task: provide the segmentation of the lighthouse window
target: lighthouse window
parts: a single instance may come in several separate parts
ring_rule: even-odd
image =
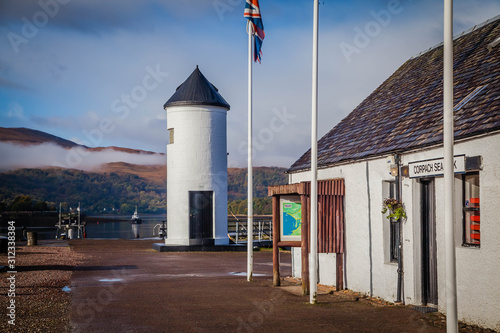
[[[168,144],[173,144],[174,142],[174,128],[170,128],[169,130],[168,128],[169,136],[169,140]]]
[[[479,173],[469,173],[462,176],[463,184],[463,192],[462,190],[463,198],[463,246],[473,246],[480,247],[480,194]]]

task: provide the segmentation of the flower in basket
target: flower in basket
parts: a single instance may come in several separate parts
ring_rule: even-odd
[[[392,198],[384,199],[382,213],[384,214],[388,212],[389,210],[389,214],[387,216],[388,220],[389,219],[393,218],[397,220],[402,219],[407,219],[406,214],[402,203],[401,203],[395,199]]]

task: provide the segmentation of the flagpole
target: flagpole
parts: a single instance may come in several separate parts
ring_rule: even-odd
[[[443,106],[444,110],[443,117],[444,166],[445,220],[446,274],[446,323],[448,333],[453,333],[458,332],[457,299],[456,266],[455,240],[454,223],[454,136],[453,113],[453,0],[444,0],[444,51],[443,55],[444,59],[443,68]]]
[[[314,0],[313,36],[312,79],[312,118],[311,141],[311,189],[310,200],[311,204],[310,221],[310,252],[309,267],[310,289],[310,303],[314,305],[317,301],[317,232],[318,228],[317,223],[317,117],[318,95],[318,26],[319,0]]]
[[[252,155],[252,70],[253,28],[252,24],[247,24],[248,37],[248,182],[247,213],[247,281],[253,281],[253,178]]]

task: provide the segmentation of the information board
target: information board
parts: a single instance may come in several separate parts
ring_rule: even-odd
[[[290,197],[281,198],[280,202],[281,220],[281,239],[286,240],[301,241],[301,208],[300,197],[294,196]]]

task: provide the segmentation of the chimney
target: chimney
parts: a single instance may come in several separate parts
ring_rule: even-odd
[[[493,49],[494,48],[499,44],[500,44],[500,37],[496,39],[492,42],[493,43],[488,44],[487,48],[490,53]]]

